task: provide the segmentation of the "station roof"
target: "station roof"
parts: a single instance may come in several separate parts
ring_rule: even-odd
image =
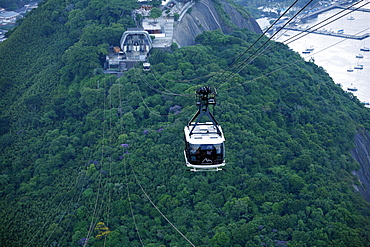
[[[19,13],[12,11],[5,11],[7,12],[0,13],[0,19],[9,19],[14,18],[19,15]]]

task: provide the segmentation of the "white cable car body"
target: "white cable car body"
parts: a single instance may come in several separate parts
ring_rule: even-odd
[[[210,88],[204,87],[197,90],[197,104],[200,108],[184,129],[185,139],[186,145],[185,143],[184,157],[185,155],[186,166],[190,168],[190,171],[217,171],[222,170],[221,167],[225,166],[225,148],[224,144],[225,140],[221,127],[208,109],[208,105],[216,105],[215,98],[216,93]],[[200,122],[204,116],[209,118],[210,122]]]
[[[150,71],[150,63],[146,62],[144,62],[143,65],[143,71]]]

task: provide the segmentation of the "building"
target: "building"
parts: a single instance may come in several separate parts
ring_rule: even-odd
[[[138,62],[143,62],[147,60],[148,54],[153,47],[152,40],[147,31],[145,31],[141,28],[129,28],[122,35],[120,43],[120,47],[112,47],[109,52],[106,58],[106,62],[105,67],[106,73],[115,73],[118,71],[123,71],[128,69],[134,66]]]
[[[164,29],[164,24],[162,20],[162,22],[158,22],[150,21],[150,19],[144,19],[142,23],[142,25],[145,31],[146,31],[151,35],[157,38],[158,37],[165,37],[165,33],[161,31]]]
[[[0,13],[0,23],[8,23],[15,22],[20,15],[19,13],[12,11],[7,11]]]
[[[140,61],[145,61],[150,50],[153,46],[152,45],[152,40],[150,37],[148,32],[143,30],[142,28],[128,28],[123,34],[121,38],[120,45],[120,47],[124,54],[127,60]]]

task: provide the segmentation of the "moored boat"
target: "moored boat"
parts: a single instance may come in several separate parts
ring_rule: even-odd
[[[355,87],[351,88],[347,88],[348,91],[357,91],[359,90]]]

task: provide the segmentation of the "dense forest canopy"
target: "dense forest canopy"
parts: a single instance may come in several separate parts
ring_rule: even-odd
[[[155,49],[150,54],[151,72],[145,74],[139,65],[120,76],[102,74],[102,63],[110,45],[117,45],[126,28],[136,26],[130,11],[138,6],[137,1],[49,0],[43,2],[18,24],[6,41],[0,44],[0,164],[1,222],[4,227],[0,240],[3,246],[191,246],[179,231],[196,246],[367,246],[370,239],[369,205],[353,188],[358,182],[351,172],[359,167],[350,155],[356,130],[369,130],[369,111],[350,93],[346,93],[332,81],[324,69],[304,60],[285,45],[273,42],[268,54],[261,55],[237,73],[230,76],[231,69],[223,73],[259,36],[247,30],[239,30],[227,36],[218,31],[206,32],[197,37],[197,45],[166,52]],[[183,128],[196,110],[194,94],[200,86],[212,86],[219,90],[214,114],[224,130],[227,150],[226,171],[214,173],[191,173],[186,171],[183,153]],[[178,231],[163,218],[162,212]],[[148,198],[157,206],[158,212]]]

